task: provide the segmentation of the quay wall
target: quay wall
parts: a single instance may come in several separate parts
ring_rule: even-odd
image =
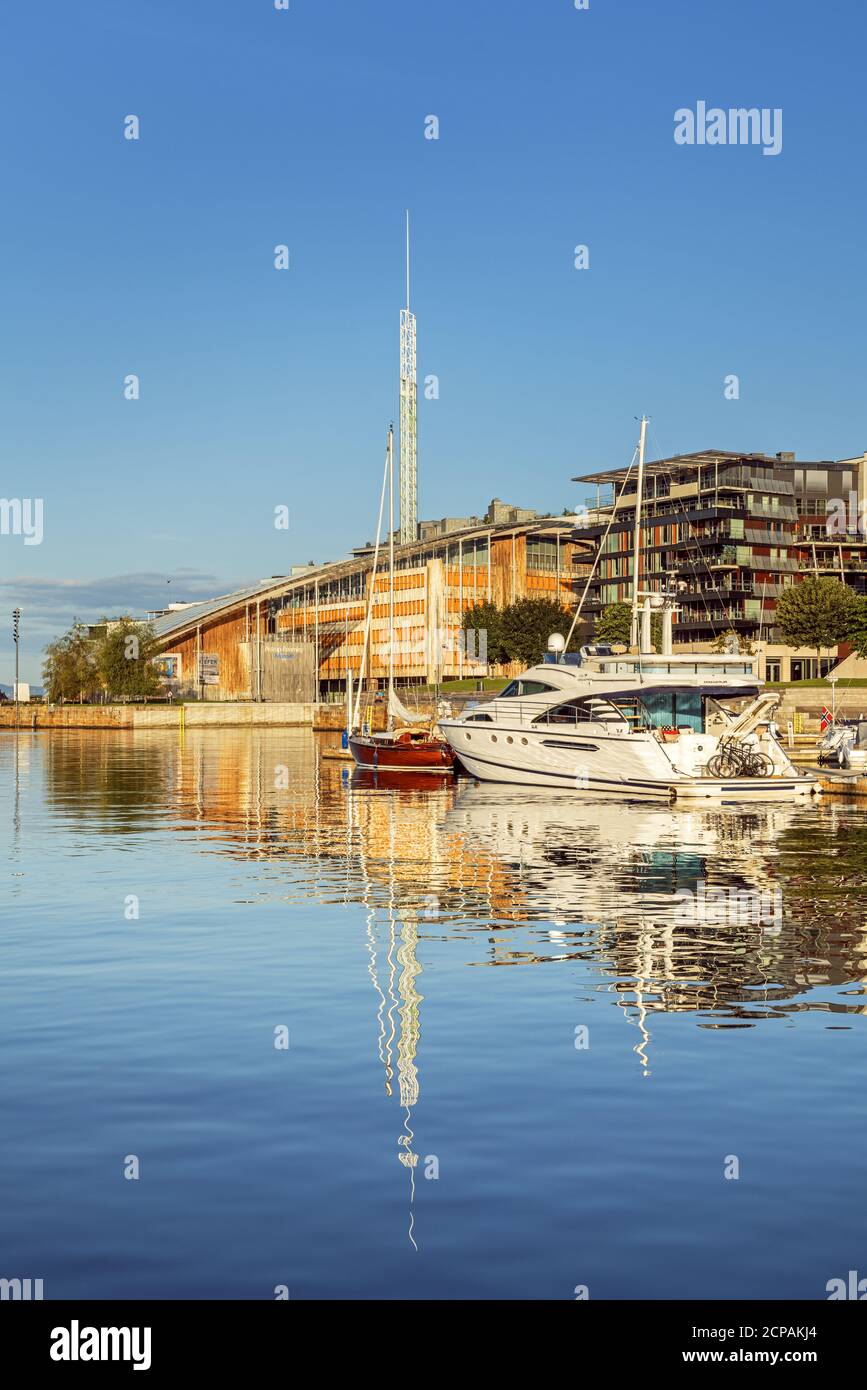
[[[318,704],[303,702],[256,702],[191,703],[184,705],[62,705],[48,706],[38,703],[20,704],[18,725],[25,730],[75,729],[178,729],[182,720],[186,729],[224,727],[310,727],[316,730],[341,731],[346,717],[344,704]],[[782,727],[791,719],[803,733],[818,731],[822,706],[831,706],[831,688],[805,687],[785,690],[776,719]],[[867,712],[867,688],[845,688],[842,684],[838,689],[838,709],[846,718]],[[378,732],[386,727],[386,709],[383,703],[365,707],[364,717]],[[0,732],[15,726],[14,704],[0,703]],[[418,713],[421,723],[433,715],[432,705],[419,705]],[[452,696],[450,702],[456,711],[469,697]]]
[[[227,703],[199,703],[180,706],[158,705],[64,705],[50,706],[34,703],[18,705],[18,726],[26,731],[60,729],[178,729],[182,722],[186,729],[225,727],[296,726],[317,727],[316,712],[319,707],[311,703]],[[15,727],[15,709],[12,702],[0,705],[0,731]]]
[[[829,685],[825,688],[816,687],[792,688],[782,691],[783,699],[776,716],[777,723],[784,729],[789,720],[799,726],[803,732],[818,732],[820,728],[820,715],[823,707],[832,708],[832,691]],[[867,688],[858,687],[846,689],[842,682],[838,685],[837,711],[842,717],[853,718],[863,712],[867,715]]]

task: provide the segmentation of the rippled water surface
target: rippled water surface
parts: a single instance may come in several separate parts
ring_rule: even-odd
[[[0,1276],[44,1278],[46,1297],[270,1298],[284,1284],[292,1297],[572,1298],[582,1284],[593,1297],[824,1298],[827,1280],[867,1266],[865,1039],[867,813],[839,805],[684,811],[467,783],[371,781],[320,758],[322,742],[305,730],[187,734],[72,733],[0,738],[3,890],[0,935]]]

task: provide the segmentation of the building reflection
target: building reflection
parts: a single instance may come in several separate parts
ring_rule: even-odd
[[[364,904],[368,917],[371,980],[379,998],[380,1048],[387,1090],[410,1116],[419,1094],[416,1060],[420,1030],[419,945],[458,934],[475,943],[474,964],[494,967],[582,965],[581,984],[608,993],[639,1032],[641,1055],[647,1057],[652,1018],[658,1012],[693,1013],[700,1028],[738,1027],[808,1009],[837,1013],[864,1013],[867,834],[856,812],[827,802],[812,810],[773,804],[740,812],[587,801],[529,789],[361,774],[320,757],[322,743],[305,730],[192,733],[182,740],[136,735],[52,736],[47,755],[48,796],[55,808],[111,830],[171,827],[198,836],[205,851],[294,866],[276,891],[287,898]],[[707,896],[721,889],[734,894],[779,894],[781,913],[776,920],[718,920],[706,910]],[[848,996],[826,997],[816,989],[851,984]],[[840,857],[824,852],[830,834],[836,835]],[[413,1168],[411,1142],[401,1143],[402,1158]],[[693,895],[693,918],[684,920],[683,900]]]

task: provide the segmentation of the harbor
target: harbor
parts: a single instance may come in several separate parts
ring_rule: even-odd
[[[571,1298],[575,1284],[589,1284],[595,1298],[688,1299],[699,1276],[706,1298],[822,1299],[828,1270],[848,1267],[862,1227],[855,1169],[819,1182],[828,1155],[867,1140],[859,1092],[864,924],[863,813],[824,796],[815,807],[618,808],[523,788],[390,780],[321,759],[338,734],[260,728],[172,731],[75,731],[19,740],[0,740],[0,770],[15,810],[0,832],[11,867],[4,995],[5,1026],[27,1042],[6,1092],[5,1174],[20,1196],[4,1215],[4,1248],[10,1267],[41,1270],[48,1298],[267,1298],[273,1284],[287,1283],[295,1298]],[[143,1177],[132,1202],[120,1176],[107,1194],[95,1170],[139,1154]],[[736,1192],[720,1178],[724,1154],[739,1153],[744,1177]],[[81,1060],[111,1057],[97,1093]],[[68,1140],[61,1166],[49,1138],[60,1124]],[[67,1241],[56,1242],[56,1202],[66,1211]],[[289,1051],[274,1051],[275,1027],[288,1028]],[[37,958],[42,990],[25,987]]]
[[[852,1303],[867,1299],[865,1044],[867,1037],[867,438],[863,409],[862,123],[856,117],[867,12],[844,0],[827,16],[802,2],[719,8],[622,2],[374,4],[95,2],[10,10],[4,96],[14,137],[5,167],[0,652],[0,1296],[11,1365],[111,1365],[191,1382],[285,1375],[289,1332],[404,1305],[439,1322],[466,1306],[566,1304],[592,1362],[612,1359],[626,1322],[661,1376],[706,1364],[812,1364],[827,1380],[851,1372],[861,1325]]]

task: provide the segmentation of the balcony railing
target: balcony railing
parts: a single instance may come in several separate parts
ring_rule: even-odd
[[[718,477],[708,481],[707,487],[703,483],[703,490],[712,490],[716,486],[721,488],[727,486],[754,490],[758,492],[794,496],[794,484],[790,482],[751,474],[747,469],[734,468],[720,471]]]
[[[776,572],[787,572],[794,573],[799,571],[802,567],[803,562],[799,559],[793,558],[773,558],[762,555],[753,555],[751,562],[751,568],[755,571],[763,571],[768,570]]]
[[[783,520],[796,521],[799,516],[797,508],[793,506],[779,506],[775,508],[764,504],[755,498],[750,512],[752,516]]]
[[[775,532],[766,530],[757,530],[751,529],[744,532],[743,543],[748,544],[768,544],[774,546],[798,545],[798,542],[792,534]]]

